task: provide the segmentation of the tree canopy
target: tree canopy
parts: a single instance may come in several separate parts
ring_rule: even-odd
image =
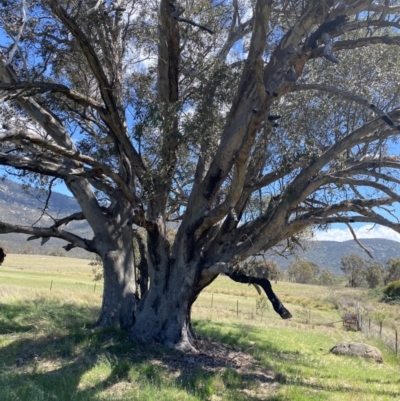
[[[317,275],[319,274],[320,270],[319,266],[312,262],[300,259],[295,259],[290,265],[287,273],[290,281],[305,284],[309,284],[313,282],[317,283]]]
[[[191,2],[107,0],[3,0],[0,12],[1,45],[0,70],[1,127],[0,132],[0,162],[9,172],[51,187],[58,180],[63,181],[81,206],[81,212],[55,220],[51,227],[12,225],[2,216],[0,233],[19,232],[44,241],[52,236],[65,240],[67,250],[77,246],[99,255],[103,261],[105,290],[99,324],[132,327],[132,337],[144,341],[152,339],[173,347],[191,349],[194,339],[190,326],[190,310],[199,293],[221,273],[239,272],[242,260],[275,247],[277,252],[298,245],[302,232],[312,226],[322,229],[333,223],[351,224],[370,222],[400,230],[391,208],[399,199],[399,147],[395,145],[400,131],[399,2],[390,0],[305,0],[230,0],[218,2],[199,0]],[[82,238],[67,229],[72,220],[86,220],[93,230],[94,238]],[[134,264],[133,235],[138,226],[147,231],[146,239],[138,241],[143,263]],[[171,226],[175,231],[173,238],[167,234]]]

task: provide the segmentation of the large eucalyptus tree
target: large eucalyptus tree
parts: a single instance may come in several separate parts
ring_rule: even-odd
[[[399,160],[396,138],[400,129],[398,53],[400,5],[399,1],[333,0],[239,0],[171,2],[167,0],[97,0],[3,0],[0,15],[3,35],[0,74],[2,126],[0,133],[0,164],[45,180],[62,180],[79,203],[82,212],[57,220],[51,228],[10,225],[3,215],[0,232],[25,232],[37,238],[59,237],[67,242],[66,248],[80,247],[100,255],[104,266],[104,293],[99,325],[130,325],[134,339],[153,340],[184,350],[194,345],[190,322],[191,307],[201,291],[223,272],[241,281],[249,272],[240,277],[240,261],[281,244],[298,243],[298,234],[314,224],[323,227],[331,223],[372,222],[400,230],[387,207],[400,200],[397,192]],[[95,233],[93,239],[84,239],[68,231],[67,222],[85,218]],[[143,259],[135,270],[132,245],[137,226],[147,231],[145,242],[138,238]]]

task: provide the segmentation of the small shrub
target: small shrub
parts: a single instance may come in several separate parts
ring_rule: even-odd
[[[268,299],[265,297],[260,296],[256,301],[256,313],[264,314],[265,311],[269,309]]]
[[[45,253],[49,256],[64,257],[68,256],[65,250],[63,249],[55,248],[51,248]]]
[[[97,254],[95,259],[90,261],[89,264],[90,266],[94,266],[92,270],[93,277],[93,281],[97,282],[103,279],[103,263],[99,255],[98,256]]]
[[[390,282],[383,290],[384,293],[386,297],[393,299],[394,298],[400,298],[400,281],[392,281],[394,282]]]

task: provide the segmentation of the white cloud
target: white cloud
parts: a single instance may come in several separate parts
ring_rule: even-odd
[[[400,234],[387,227],[381,226],[366,225],[353,229],[359,239],[362,238],[381,238],[400,242]],[[314,236],[315,240],[326,241],[343,241],[352,240],[353,238],[349,230],[345,229],[334,228],[327,231],[315,231]]]

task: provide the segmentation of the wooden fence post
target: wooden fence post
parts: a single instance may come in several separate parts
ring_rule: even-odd
[[[239,314],[239,310],[238,303],[238,299],[237,301],[237,317]]]
[[[395,348],[396,356],[398,356],[398,332],[396,328],[395,333]]]
[[[212,309],[213,306],[213,294],[212,292],[211,306]]]
[[[380,338],[382,335],[382,320],[380,323]]]
[[[53,280],[51,280],[50,290],[52,290],[52,288]]]

